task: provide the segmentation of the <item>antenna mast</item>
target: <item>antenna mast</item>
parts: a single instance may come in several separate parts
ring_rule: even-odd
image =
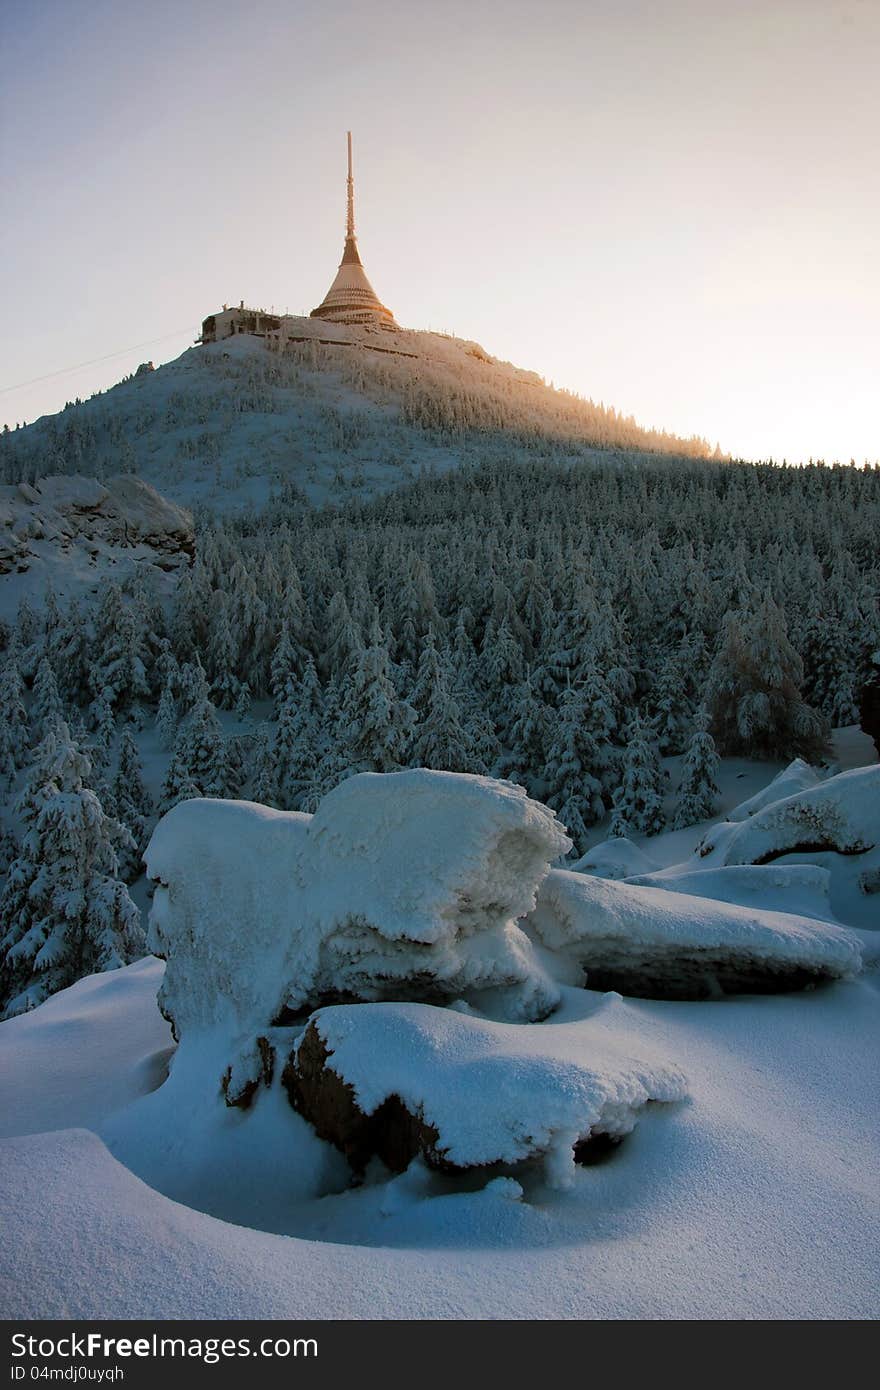
[[[347,131],[348,158],[347,197],[347,211],[346,234],[347,238],[354,238],[354,190],[351,131]]]

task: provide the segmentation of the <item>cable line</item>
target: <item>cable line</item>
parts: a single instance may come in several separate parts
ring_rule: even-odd
[[[191,331],[191,325],[161,336],[76,365],[64,369],[60,369],[12,386],[0,388],[0,395],[21,389],[56,377],[65,375],[112,359],[167,340],[183,333]]]

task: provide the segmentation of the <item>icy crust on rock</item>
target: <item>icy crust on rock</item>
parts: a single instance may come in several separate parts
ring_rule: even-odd
[[[181,1037],[188,1028],[225,1026],[231,1034],[255,1038],[275,1020],[329,1000],[376,1000],[387,996],[446,999],[501,990],[499,1006],[513,1018],[542,1018],[556,1006],[559,991],[516,921],[530,912],[549,865],[570,843],[551,811],[528,798],[521,788],[482,777],[419,770],[390,774],[358,774],[326,796],[316,815],[279,812],[249,802],[197,799],[181,803],[159,822],[146,853],[147,872],[157,883],[150,922],[150,949],[169,961],[159,1003]]]
[[[536,909],[525,924],[549,951],[567,955],[586,970],[588,987],[618,989],[624,993],[662,998],[709,998],[733,992],[772,992],[854,975],[861,966],[858,938],[842,927],[791,914],[750,908],[677,893],[596,878],[564,870],[553,870],[542,885]]]
[[[738,805],[726,815],[726,820],[735,822],[744,821],[769,805],[819,785],[827,775],[800,758],[796,758],[765,786],[752,796]]]
[[[324,798],[309,826],[302,864],[303,895],[311,935],[320,942],[317,988],[318,995],[375,1000],[407,992],[413,997],[451,997],[504,988],[508,1013],[515,1018],[540,1018],[556,1005],[558,994],[517,922],[534,908],[537,891],[553,860],[568,851],[570,842],[551,810],[529,798],[521,787],[479,776],[416,769],[392,774],[363,773],[346,780]],[[308,990],[292,996],[291,1005],[304,1003]]]
[[[326,1066],[352,1088],[357,1107],[368,1116],[394,1096],[419,1123],[434,1134],[429,1160],[443,1167],[466,1168],[545,1157],[552,1178],[564,1184],[574,1161],[573,1144],[599,1132],[618,1139],[631,1131],[647,1101],[679,1101],[688,1095],[683,1074],[661,1056],[633,1057],[618,1011],[619,999],[611,995],[586,1022],[541,1028],[488,1021],[451,1010],[416,1004],[373,1004],[356,1008],[330,1007],[318,1011],[309,1021],[327,1048]]]
[[[717,854],[717,862],[727,865],[766,864],[785,854],[830,851],[850,856],[866,852],[880,843],[880,764],[843,772],[803,791],[773,802],[737,826],[722,825],[709,831],[698,849],[702,857]]]

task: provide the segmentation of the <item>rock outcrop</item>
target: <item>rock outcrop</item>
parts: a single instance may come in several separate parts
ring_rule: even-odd
[[[362,1173],[371,1159],[377,1156],[391,1171],[401,1172],[418,1156],[430,1167],[447,1173],[543,1160],[551,1180],[564,1183],[574,1162],[592,1163],[629,1133],[649,1101],[671,1102],[686,1096],[682,1073],[660,1058],[636,1059],[628,1052],[613,997],[585,1024],[547,1028],[492,1022],[453,1010],[410,1004],[339,1006],[319,1010],[311,1019],[282,1076],[293,1106],[310,1121],[318,1134],[344,1153],[355,1173]]]
[[[156,562],[162,567],[173,567],[194,553],[193,520],[187,511],[163,498],[155,489],[135,476],[121,475],[104,482],[78,475],[53,475],[28,483],[0,487],[0,574],[25,571],[52,546],[62,553],[77,545],[94,558],[110,549],[130,549],[141,545],[155,552]]]

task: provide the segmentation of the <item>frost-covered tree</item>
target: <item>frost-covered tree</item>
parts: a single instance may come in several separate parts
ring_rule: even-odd
[[[342,716],[347,727],[347,740],[354,764],[361,769],[382,772],[394,771],[407,764],[416,714],[410,704],[399,697],[390,675],[390,658],[380,630],[374,625],[369,644],[358,655],[343,701]]]
[[[0,786],[12,787],[19,769],[23,764],[28,743],[28,721],[24,701],[24,684],[19,671],[15,649],[8,652],[0,670]]]
[[[622,767],[622,780],[614,795],[610,835],[617,837],[629,837],[634,834],[650,835],[659,833],[664,827],[662,788],[663,773],[656,747],[652,743],[644,724],[637,714],[631,722]]]
[[[116,722],[114,712],[114,692],[108,686],[99,691],[92,703],[89,711],[91,727],[93,731],[90,748],[90,754],[93,767],[101,771],[109,765],[112,746],[116,735]]]
[[[587,826],[602,818],[605,810],[600,779],[595,773],[600,761],[599,751],[587,718],[584,689],[569,686],[564,691],[548,748],[544,774],[546,789],[544,800],[555,810],[566,825],[578,851],[583,852]]]
[[[18,809],[24,828],[18,854],[10,867],[0,902],[0,917],[5,929],[0,945],[0,987],[6,1017],[34,1008],[52,994],[91,973],[117,968],[135,958],[145,947],[139,913],[118,873],[117,850],[130,841],[126,829],[105,812],[96,794],[88,785],[91,770],[88,758],[71,738],[66,725],[59,720],[50,728],[39,750]]]
[[[767,758],[819,760],[828,749],[829,729],[822,716],[803,701],[799,691],[804,676],[801,660],[788,638],[784,615],[769,597],[754,609],[730,614],[725,621],[721,643],[710,674],[707,695],[712,733],[719,749],[723,754]]]
[[[179,702],[178,711],[179,716],[184,717],[204,704],[211,697],[205,671],[197,653],[192,662],[184,663],[180,668],[177,683],[177,690]]]
[[[33,696],[31,708],[32,740],[36,745],[41,742],[50,728],[62,717],[62,705],[54,670],[48,658],[43,656],[37,668],[33,689]]]
[[[720,761],[713,738],[708,731],[708,716],[702,709],[698,714],[695,729],[689,742],[682,766],[682,771],[677,793],[673,825],[676,829],[693,825],[711,818],[718,810],[720,802],[720,791],[717,783]]]
[[[125,726],[120,739],[117,769],[110,788],[114,816],[130,833],[133,842],[119,851],[120,876],[128,883],[133,882],[142,872],[141,860],[148,842],[153,819],[153,805],[143,781],[142,768],[131,726]]]
[[[213,704],[206,697],[181,726],[175,744],[171,761],[163,784],[161,802],[163,811],[169,810],[180,801],[194,797],[223,797],[229,795],[232,779],[227,747]]]
[[[170,672],[163,686],[156,714],[155,725],[160,747],[166,750],[173,748],[178,729],[177,706],[175,695],[175,678]]]
[[[419,660],[417,675],[411,698],[417,719],[409,760],[412,765],[454,772],[473,772],[481,769],[481,764],[449,682],[449,673],[452,669],[448,659],[441,659],[434,643],[433,629],[429,629]]]
[[[290,673],[282,697],[274,735],[265,754],[262,781],[267,803],[283,809],[300,810],[303,794],[314,782],[321,755],[321,726],[323,710],[323,697],[313,661],[308,657],[301,680]]]

